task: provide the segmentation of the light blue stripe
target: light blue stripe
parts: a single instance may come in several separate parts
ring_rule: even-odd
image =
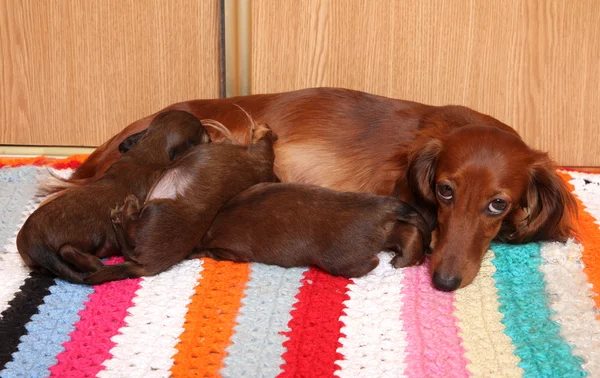
[[[280,365],[285,363],[281,356],[285,351],[283,344],[288,338],[281,333],[289,330],[288,324],[291,318],[292,305],[297,302],[296,296],[300,288],[300,282],[306,269],[302,268],[285,269],[280,267],[261,264],[250,264],[250,276],[242,303],[233,335],[231,339],[232,343],[227,349],[228,356],[223,360],[225,366],[219,373],[224,377],[275,377],[281,373]]]
[[[18,349],[13,355],[13,361],[9,362],[0,374],[1,378],[26,377],[46,377],[50,375],[49,368],[57,363],[56,356],[64,350],[62,344],[70,340],[69,334],[76,329],[74,325],[80,318],[78,314],[84,307],[84,303],[94,290],[90,286],[73,284],[60,280],[56,280],[57,283],[49,288],[50,294],[44,298],[44,302],[39,308],[39,313],[34,315],[26,326],[28,334],[22,336]]]
[[[510,245],[494,243],[491,248],[495,252],[495,257],[492,261],[497,270],[493,277],[496,281],[500,304],[500,311],[504,314],[502,322],[506,327],[505,333],[509,336],[516,347],[515,353],[522,359],[518,365],[525,370],[524,377],[582,377],[588,375],[582,368],[582,360],[572,354],[572,346],[566,343],[559,334],[560,326],[549,318],[553,313],[549,307],[542,273],[539,268],[541,263],[540,244],[536,243],[521,245]]]

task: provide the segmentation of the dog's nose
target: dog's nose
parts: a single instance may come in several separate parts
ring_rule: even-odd
[[[433,278],[433,284],[436,289],[441,291],[448,292],[456,290],[460,286],[461,278],[456,276],[445,276],[441,275],[434,271]]]

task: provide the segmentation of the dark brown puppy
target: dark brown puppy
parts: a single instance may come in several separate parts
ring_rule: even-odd
[[[218,259],[245,262],[256,262],[287,267],[316,266],[331,274],[350,278],[363,276],[376,267],[379,262],[378,253],[383,250],[396,252],[391,264],[398,268],[420,263],[424,256],[424,247],[430,244],[431,232],[425,219],[411,206],[394,198],[361,193],[339,192],[312,185],[281,183],[265,183],[254,186],[235,197],[221,209],[202,241],[198,254]]]
[[[122,202],[128,194],[133,193],[137,196],[144,197],[166,168],[192,146],[210,141],[209,135],[196,117],[182,111],[168,111],[155,117],[147,131],[132,136],[125,141],[124,148],[130,150],[111,166],[101,179],[85,187],[74,187],[42,205],[26,220],[17,237],[17,248],[25,263],[30,267],[47,273],[51,273],[74,283],[83,283],[86,273],[94,271],[102,267],[101,258],[121,253],[120,248],[115,235],[110,217],[110,207]]]
[[[114,222],[121,225],[123,253],[127,260],[124,264],[105,266],[85,279],[85,283],[92,284],[127,278],[154,275],[163,271],[185,259],[198,245],[221,207],[234,196],[256,184],[275,180],[273,169],[274,158],[273,141],[277,138],[267,126],[259,126],[254,130],[252,143],[247,147],[230,144],[211,144],[192,149],[170,169],[166,172],[147,197],[142,210],[137,198],[145,198],[137,196],[128,197],[122,210],[122,217],[117,210],[113,215]]]

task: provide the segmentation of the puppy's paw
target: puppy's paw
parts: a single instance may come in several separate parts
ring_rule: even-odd
[[[141,205],[138,199],[135,195],[131,194],[126,197],[123,207],[123,213],[125,217],[130,218],[137,218],[141,209]]]
[[[111,208],[110,213],[110,218],[112,223],[115,224],[121,224],[122,222],[122,216],[123,206],[119,206],[118,204],[113,208]]]
[[[424,254],[416,254],[396,253],[394,257],[392,258],[391,263],[393,267],[398,269],[401,268],[405,268],[410,266],[419,265],[424,261]]]
[[[264,138],[270,138],[271,142],[277,141],[278,137],[267,124],[261,124],[256,127],[253,132],[252,142],[255,143],[260,140]]]

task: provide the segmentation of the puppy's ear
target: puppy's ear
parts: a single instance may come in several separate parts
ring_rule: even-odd
[[[509,242],[521,243],[544,240],[566,241],[570,237],[576,236],[574,222],[577,217],[577,203],[564,182],[556,173],[554,165],[546,154],[540,154],[531,171],[529,184],[523,203],[523,211],[517,212],[510,221],[514,223],[508,228],[514,231],[505,238]]]
[[[199,121],[197,122],[191,123],[180,129],[177,132],[169,134],[167,138],[167,152],[170,160],[173,161],[179,158],[188,150],[199,144],[210,143],[211,139],[209,134]]]
[[[118,148],[120,153],[124,154],[128,151],[146,134],[147,130],[148,129],[146,129],[142,131],[132,135],[128,137],[120,143]]]
[[[434,139],[427,142],[410,157],[407,174],[408,184],[415,197],[431,204],[436,203],[436,199],[434,187],[435,185],[435,179],[438,157],[442,149],[442,141]]]

